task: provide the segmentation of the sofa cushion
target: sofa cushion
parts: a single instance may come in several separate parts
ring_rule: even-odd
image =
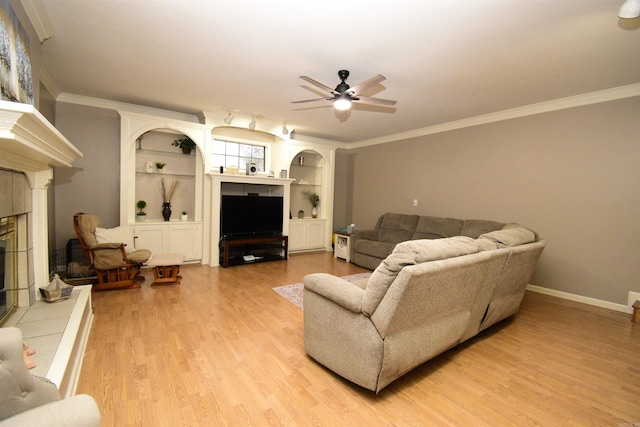
[[[435,239],[412,240],[400,243],[394,249],[393,254],[405,253],[413,256],[415,263],[421,263],[431,261],[441,260],[464,255],[473,254],[479,252],[479,247],[475,240],[469,237],[461,236],[455,236],[449,238]]]
[[[394,253],[385,258],[374,271],[368,280],[362,302],[362,312],[367,316],[371,316],[375,310],[400,271],[406,266],[415,264],[414,257],[416,256],[412,253]]]
[[[378,233],[378,240],[382,242],[395,243],[411,239],[416,227],[419,217],[418,215],[411,215],[390,213],[386,213],[382,219]]]
[[[451,218],[444,218],[428,216],[420,216],[413,235],[412,239],[416,240],[421,239],[436,239],[456,236],[460,234],[464,221],[459,219]]]
[[[354,251],[358,253],[382,259],[386,258],[392,251],[395,247],[395,243],[391,243],[369,240],[360,240],[356,240],[354,247]]]
[[[114,228],[108,229],[100,227],[95,227],[95,237],[97,244],[108,243],[125,243],[125,251],[128,253],[135,251],[134,238],[132,228],[125,226],[120,226]]]
[[[521,245],[534,242],[536,241],[536,236],[532,231],[525,228],[512,228],[508,229],[505,229],[483,234],[479,237],[479,240],[483,239],[487,239],[496,243],[498,247],[509,247]]]
[[[435,239],[411,240],[397,244],[391,255],[385,258],[372,274],[367,284],[362,304],[362,310],[365,315],[371,316],[375,310],[400,271],[406,266],[425,262],[445,259],[479,252],[479,247],[475,240],[468,237],[456,236],[451,238]]]
[[[461,230],[460,235],[475,238],[477,238],[481,235],[493,231],[502,229],[506,225],[503,223],[486,220],[465,220]]]

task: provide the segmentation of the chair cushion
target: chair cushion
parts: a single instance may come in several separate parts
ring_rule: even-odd
[[[378,233],[378,240],[382,242],[391,243],[396,243],[410,239],[414,232],[419,216],[417,215],[396,214],[392,213],[386,213],[382,219]]]
[[[102,225],[99,217],[93,214],[80,214],[78,217],[78,223],[82,238],[87,246],[91,247],[97,244],[95,235],[94,233],[96,228]]]
[[[128,254],[135,251],[134,238],[132,228],[125,226],[121,226],[109,229],[98,227],[95,228],[95,238],[97,244],[108,243],[125,243],[125,250]]]
[[[461,230],[460,235],[474,238],[478,238],[482,234],[502,229],[506,225],[503,223],[487,220],[465,220]]]

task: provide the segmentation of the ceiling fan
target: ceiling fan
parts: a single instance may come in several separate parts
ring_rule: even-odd
[[[343,111],[350,109],[352,102],[356,102],[364,104],[383,106],[392,106],[396,104],[396,101],[370,97],[360,95],[364,90],[385,80],[385,77],[379,74],[352,87],[345,83],[349,75],[349,70],[339,70],[338,75],[341,81],[337,86],[333,89],[306,76],[299,77],[333,96],[326,98],[321,98],[298,101],[294,101],[291,103],[302,103],[319,101],[324,100],[333,101],[333,105],[336,110]]]

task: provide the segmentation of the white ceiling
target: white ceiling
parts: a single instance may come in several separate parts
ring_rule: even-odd
[[[42,62],[61,92],[131,103],[194,114],[203,111],[224,114],[224,109],[237,110],[277,121],[286,121],[296,133],[344,142],[356,142],[570,96],[633,84],[640,82],[640,19],[619,20],[616,13],[624,0],[370,0],[366,1],[324,0],[181,0],[41,0],[55,35],[42,44]],[[357,105],[346,119],[338,117],[328,101],[294,105],[289,102],[323,96],[308,89],[310,85],[299,78],[303,74],[334,88],[339,82],[336,71],[347,68],[352,73],[348,81],[352,86],[379,73],[388,79],[366,95],[398,101],[395,109]],[[247,122],[252,118],[239,116],[233,124]]]

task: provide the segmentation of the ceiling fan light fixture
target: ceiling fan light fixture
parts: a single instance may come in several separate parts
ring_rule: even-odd
[[[334,108],[339,111],[345,111],[350,109],[351,107],[351,102],[350,98],[346,95],[345,94],[341,94],[341,95],[336,96],[333,103]]]
[[[621,7],[618,13],[618,17],[625,19],[632,19],[640,17],[640,0],[627,0]]]
[[[228,116],[224,118],[224,122],[229,125],[233,121],[234,117],[234,115],[230,112],[228,112]]]

